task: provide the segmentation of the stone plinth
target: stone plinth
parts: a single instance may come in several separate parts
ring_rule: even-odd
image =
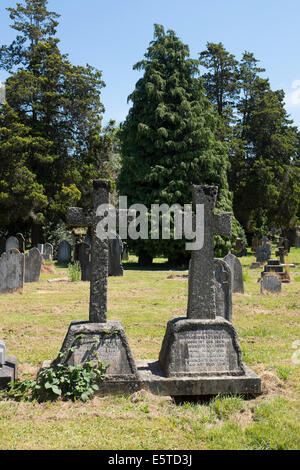
[[[191,377],[187,376],[177,377],[166,377],[164,374],[158,361],[150,360],[136,360],[140,382],[140,388],[148,390],[151,394],[178,397],[184,397],[187,399],[194,397],[209,397],[221,394],[228,395],[237,395],[253,396],[261,394],[261,378],[245,365],[245,374],[241,376],[207,376]]]
[[[65,354],[61,357],[59,357],[51,364],[54,366],[60,362],[69,365],[76,365],[99,358],[103,362],[109,365],[106,372],[106,382],[128,382],[137,380],[137,370],[128,343],[125,332],[120,322],[114,321],[109,321],[104,323],[75,322],[71,323],[60,352]],[[69,349],[75,347],[75,351],[70,353]]]
[[[240,349],[236,332],[232,324],[223,318],[218,317],[214,320],[199,320],[182,318],[180,317],[169,321],[159,357],[160,366],[166,377],[185,377],[192,376],[196,377],[205,376],[241,376],[245,374],[245,370],[242,362]]]

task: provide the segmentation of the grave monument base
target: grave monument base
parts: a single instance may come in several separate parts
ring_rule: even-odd
[[[159,361],[162,369],[167,377],[223,375],[238,376],[242,376],[245,372],[242,360],[242,354],[238,341],[237,334],[232,324],[220,316],[213,319],[196,319],[183,317],[179,317],[169,320],[159,357]]]
[[[124,329],[120,322],[116,321],[108,321],[104,323],[76,322],[72,322],[70,326],[62,346],[60,354],[56,360],[50,364],[54,367],[59,363],[70,365],[77,365],[89,361],[94,361],[98,358],[104,363],[108,365],[105,382],[105,387],[109,392],[110,384],[113,392],[115,383],[115,389],[118,389],[118,382],[125,384],[135,383],[138,379],[137,371],[133,357],[131,353]],[[49,362],[43,363],[43,367],[49,367]]]
[[[241,359],[241,353],[235,331],[231,323],[218,316],[215,320],[198,320],[183,318],[175,318],[169,322],[160,357],[160,362],[155,360],[138,360],[134,362],[126,337],[124,330],[120,322],[110,321],[103,323],[73,322],[70,326],[62,347],[62,352],[76,345],[76,350],[72,353],[66,353],[63,358],[58,358],[54,362],[44,361],[42,368],[53,366],[58,362],[64,362],[69,365],[79,364],[89,360],[93,360],[95,353],[103,362],[110,363],[105,379],[100,385],[97,395],[102,395],[118,393],[131,394],[139,390],[144,389],[155,395],[170,396],[179,398],[198,397],[212,397],[220,394],[227,395],[239,394],[246,396],[255,396],[261,394],[261,379],[249,368],[243,365]],[[201,372],[192,369],[193,360],[206,352],[210,355],[205,361],[206,369]],[[174,361],[175,371],[170,366],[167,360]],[[221,359],[225,352],[220,349],[226,349],[225,361]],[[189,353],[190,361],[185,361]],[[220,370],[216,370],[217,363]],[[190,345],[189,351],[187,341]],[[207,367],[210,362],[211,366]]]
[[[261,378],[245,365],[245,374],[242,376],[194,376],[166,377],[161,369],[159,362],[154,360],[139,360],[136,362],[140,379],[140,388],[146,390],[155,395],[178,397],[184,397],[188,400],[188,397],[211,397],[219,395],[232,395],[255,396],[261,394]]]
[[[242,355],[236,331],[231,323],[220,316],[213,320],[203,319],[189,319],[185,317],[169,320],[158,361],[138,361],[137,365],[142,387],[155,394],[177,396],[212,396],[220,394],[231,394],[256,395],[261,393],[261,379],[250,369],[242,364]]]
[[[0,367],[0,389],[2,389],[7,388],[9,383],[11,382],[15,382],[17,379],[17,358],[13,356],[7,356],[6,358],[6,362],[1,366]]]

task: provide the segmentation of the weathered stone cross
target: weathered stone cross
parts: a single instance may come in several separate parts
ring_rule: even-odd
[[[91,271],[90,294],[89,319],[90,323],[106,323],[107,319],[107,295],[108,273],[108,238],[101,240],[97,235],[97,225],[105,216],[97,216],[97,210],[100,205],[109,204],[110,200],[110,182],[96,179],[93,183],[93,208],[89,209],[85,209],[74,207],[68,209],[67,216],[67,224],[78,227],[91,227]],[[124,215],[129,216],[125,219],[129,222],[135,215],[131,212],[123,209],[121,210],[116,210],[116,215],[119,222],[124,220]]]
[[[187,317],[191,319],[216,319],[216,314],[214,261],[214,234],[231,235],[231,213],[215,214],[214,213],[218,191],[218,188],[214,186],[193,186],[193,203],[195,207],[198,203],[204,205],[204,243],[202,249],[192,251],[189,275],[189,283],[188,302]]]

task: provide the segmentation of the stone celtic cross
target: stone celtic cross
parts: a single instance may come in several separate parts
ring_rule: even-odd
[[[106,215],[97,216],[97,208],[103,204],[108,205],[110,202],[110,182],[96,179],[93,183],[93,207],[89,209],[74,207],[69,208],[67,214],[67,223],[72,226],[79,227],[90,227],[92,236],[91,245],[91,270],[90,293],[89,320],[92,323],[106,323],[107,319],[107,295],[108,273],[108,238],[101,240],[97,235],[97,225]],[[119,222],[124,220],[124,215],[127,215],[126,224],[135,214],[130,215],[130,211],[123,209],[121,210],[116,210],[116,215]]]
[[[215,214],[214,211],[218,192],[218,188],[214,186],[193,186],[193,206],[199,204],[204,205],[204,243],[202,249],[192,251],[189,276],[189,283],[188,302],[187,317],[191,319],[216,319],[215,287],[214,262],[214,234],[231,235],[231,213]]]

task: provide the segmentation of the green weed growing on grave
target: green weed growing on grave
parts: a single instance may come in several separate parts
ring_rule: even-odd
[[[10,398],[19,401],[36,401],[40,402],[49,401],[54,401],[60,398],[63,400],[81,401],[85,402],[92,397],[99,388],[99,383],[105,379],[105,375],[108,365],[102,362],[95,353],[95,361],[88,361],[82,364],[72,366],[59,362],[57,365],[41,370],[35,379],[29,379],[22,382],[13,382],[9,384],[9,389],[1,392],[1,398]],[[73,347],[66,351],[60,353],[59,358],[65,357],[66,353],[73,353],[77,347]]]
[[[292,371],[291,368],[287,367],[279,367],[276,372],[277,372],[277,376],[281,379],[285,381],[288,380],[289,376],[290,376]]]
[[[81,269],[80,264],[77,260],[75,263],[71,264],[68,265],[68,276],[70,281],[73,282],[77,282],[81,280]]]

